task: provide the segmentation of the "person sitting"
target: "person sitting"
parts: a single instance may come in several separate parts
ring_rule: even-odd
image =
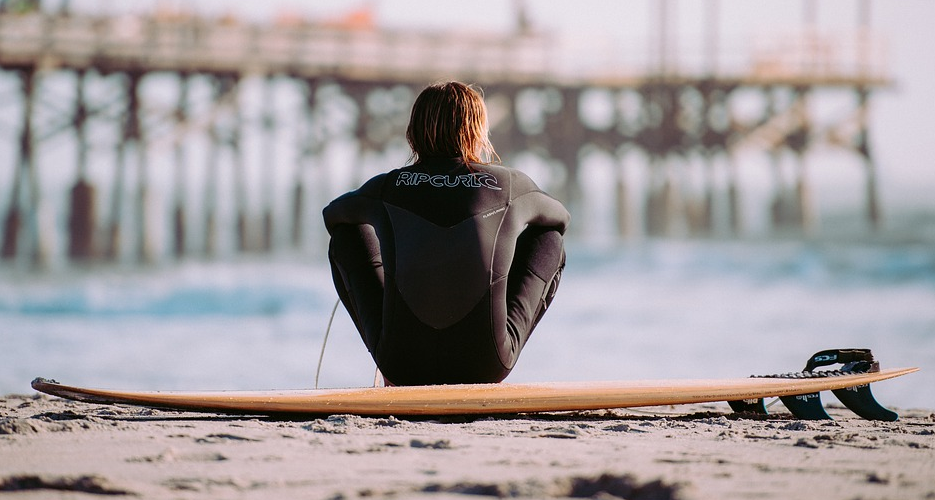
[[[409,165],[373,177],[356,190],[334,199],[322,212],[330,236],[329,255],[335,289],[388,385],[415,385],[500,382],[511,372],[526,342],[554,298],[565,264],[563,237],[571,217],[562,204],[539,189],[525,173],[502,166],[490,142],[486,107],[479,89],[459,82],[442,82],[423,89],[413,106],[406,134],[412,153]]]

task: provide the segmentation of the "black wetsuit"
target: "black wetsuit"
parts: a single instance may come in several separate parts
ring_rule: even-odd
[[[561,204],[541,191],[529,177],[515,169],[486,165],[465,165],[453,159],[422,162],[373,177],[359,189],[341,196],[323,210],[325,224],[332,238],[329,253],[336,289],[384,377],[398,385],[499,382],[508,375],[531,332],[552,300],[564,266],[562,238],[570,216]]]

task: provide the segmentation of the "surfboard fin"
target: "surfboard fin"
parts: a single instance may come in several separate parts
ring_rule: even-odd
[[[851,348],[819,351],[811,356],[802,372],[765,376],[772,378],[801,378],[824,377],[860,373],[878,372],[880,368],[870,349],[860,349]],[[861,417],[869,420],[894,421],[898,420],[898,414],[880,405],[873,396],[868,383],[861,386],[832,390],[836,397],[849,409]],[[800,419],[809,420],[820,420],[831,419],[821,403],[820,393],[815,393],[791,396],[781,396],[780,399],[793,415]],[[767,410],[762,400],[729,401],[732,409],[736,412],[747,412],[767,414]],[[816,372],[815,368],[841,363],[841,369]]]
[[[763,415],[767,415],[768,411],[763,398],[755,399],[729,401],[728,403],[733,411],[739,413],[751,413]]]
[[[898,414],[884,407],[876,401],[871,391],[869,383],[865,385],[832,391],[837,398],[848,408],[856,414],[868,420],[888,421],[892,422],[898,420]]]
[[[820,393],[813,393],[791,396],[781,396],[780,399],[790,412],[799,419],[808,420],[828,420],[832,419],[825,410],[820,399]]]

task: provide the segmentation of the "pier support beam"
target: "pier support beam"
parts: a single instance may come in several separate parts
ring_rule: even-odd
[[[18,153],[7,213],[4,219],[4,229],[2,245],[0,249],[0,258],[7,260],[14,260],[19,253],[20,233],[26,223],[31,246],[33,264],[41,267],[47,265],[49,256],[41,220],[40,207],[41,209],[40,191],[35,154],[34,109],[40,71],[36,68],[29,68],[18,72],[21,85],[23,105],[21,130],[18,143]]]
[[[148,149],[141,118],[141,90],[140,86],[142,74],[133,86],[135,98],[131,99],[128,119],[133,122],[134,140],[137,164],[137,182],[135,206],[136,224],[136,246],[137,258],[140,263],[149,264],[155,262],[155,251],[152,233],[150,212],[152,208],[151,194],[149,184]]]
[[[136,228],[135,234],[137,259],[142,263],[150,263],[154,261],[154,252],[150,236],[147,213],[149,202],[147,180],[147,152],[140,114],[141,110],[141,82],[144,75],[142,72],[130,72],[125,75],[125,104],[123,125],[120,140],[117,146],[117,162],[115,179],[111,201],[110,225],[109,229],[106,255],[111,260],[115,260],[121,255],[122,217],[124,205],[124,193],[126,189],[127,153],[128,148],[132,147],[136,156],[137,172],[137,182],[136,197],[133,204]]]
[[[556,186],[551,189],[562,202],[574,213],[581,208],[581,192],[580,177],[581,145],[587,142],[581,121],[579,108],[582,89],[548,89],[544,95],[547,100],[556,100],[554,104],[546,103],[544,138],[549,144],[547,148],[554,158],[563,165],[565,174],[564,181],[560,187]],[[549,106],[554,106],[554,112],[550,112]]]
[[[808,166],[803,152],[796,152],[797,168],[796,186],[795,187],[796,201],[799,208],[799,225],[803,232],[808,235],[814,235],[818,229],[818,222],[814,207],[813,195],[809,181],[807,170]]]
[[[729,231],[736,236],[740,235],[743,229],[743,215],[741,210],[740,195],[740,190],[738,186],[738,175],[736,162],[732,154],[728,153],[726,155],[727,165],[727,204]]]
[[[217,250],[217,183],[219,166],[218,165],[221,147],[218,127],[215,117],[209,126],[209,142],[206,163],[207,172],[202,212],[204,217],[203,232],[203,251],[205,257],[212,258],[216,256]]]
[[[88,179],[88,154],[89,150],[86,125],[89,115],[85,98],[85,87],[86,75],[84,71],[79,71],[75,73],[76,80],[75,91],[76,95],[72,123],[76,139],[77,151],[77,180],[70,192],[69,239],[69,248],[68,255],[72,260],[81,261],[88,261],[95,257],[96,253],[94,242],[96,230],[96,189]]]
[[[21,85],[23,103],[22,118],[22,126],[18,143],[18,152],[7,212],[4,218],[4,229],[2,247],[0,251],[0,257],[6,260],[12,260],[17,256],[18,252],[20,232],[23,222],[23,185],[27,182],[31,183],[34,178],[32,173],[35,167],[33,153],[33,116],[34,98],[36,86],[36,72],[34,68],[18,72]],[[31,205],[35,206],[35,200],[30,200]]]
[[[706,151],[703,155],[703,187],[704,193],[700,213],[700,220],[698,224],[698,229],[705,234],[710,234],[715,226],[715,194],[716,188],[715,167],[715,159],[712,152]]]
[[[279,168],[276,155],[276,135],[277,125],[274,100],[276,81],[271,75],[264,79],[263,98],[263,110],[261,118],[264,136],[262,165],[265,165],[261,201],[262,205],[260,250],[267,252],[273,250],[273,220],[274,185],[275,173]]]
[[[188,118],[190,76],[186,73],[179,73],[179,93],[174,113],[174,124],[175,130],[173,140],[173,150],[175,186],[174,190],[172,219],[173,251],[176,258],[180,259],[185,256],[187,239],[186,194],[187,158],[183,130],[187,126]]]
[[[881,224],[881,219],[878,196],[878,189],[876,164],[871,153],[869,141],[868,122],[867,118],[869,103],[869,90],[863,87],[858,89],[859,125],[856,148],[863,162],[866,178],[866,215],[870,228],[877,231]]]
[[[645,209],[646,231],[648,235],[661,237],[676,236],[678,233],[680,205],[676,178],[670,158],[654,156],[650,159],[649,170],[649,185],[647,189],[647,196]]]
[[[796,126],[792,132],[787,135],[785,142],[789,149],[794,152],[796,159],[795,199],[798,210],[798,226],[806,234],[812,235],[816,233],[818,228],[818,221],[811,188],[808,177],[808,164],[806,160],[806,153],[810,146],[811,123],[808,116],[808,88],[794,88],[792,110],[794,115]]]
[[[242,109],[238,101],[241,82],[239,78],[233,82],[232,97],[233,102],[233,120],[228,136],[228,142],[232,155],[234,203],[236,230],[236,241],[238,251],[245,252],[251,247],[248,234],[247,210],[246,173],[246,166],[244,157],[242,136],[243,128],[243,118]]]
[[[300,114],[296,145],[298,151],[291,195],[291,201],[290,214],[291,218],[290,239],[293,248],[298,249],[302,247],[305,234],[306,187],[305,175],[314,150],[312,139],[312,124],[314,120],[314,112],[315,96],[317,89],[317,81],[310,79],[302,79],[301,88],[303,98]]]
[[[215,257],[218,251],[218,214],[219,202],[218,181],[220,173],[220,162],[222,150],[227,150],[230,154],[233,189],[232,197],[233,201],[235,246],[238,251],[244,251],[248,248],[246,212],[245,168],[241,144],[242,117],[238,100],[240,83],[239,75],[221,75],[214,78],[212,104],[215,112],[209,127],[209,137],[210,141],[207,160],[207,176],[204,199],[204,249],[206,257]]]
[[[627,237],[631,235],[632,231],[630,215],[630,203],[629,188],[626,173],[626,166],[619,154],[615,158],[614,172],[615,190],[616,225],[617,235],[623,237]]]

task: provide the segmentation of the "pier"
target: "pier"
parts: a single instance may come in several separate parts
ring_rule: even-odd
[[[740,64],[724,62],[718,42],[719,2],[709,0],[705,23],[709,33],[699,45],[703,64],[685,67],[673,53],[667,11],[676,5],[667,0],[660,1],[655,59],[642,67],[603,64],[583,69],[556,63],[561,41],[519,22],[514,32],[490,34],[389,31],[375,26],[365,10],[330,22],[283,16],[263,25],[227,17],[203,18],[183,12],[155,12],[141,16],[94,15],[80,12],[0,11],[0,113],[9,117],[0,134],[13,149],[0,159],[0,258],[6,261],[27,260],[43,267],[58,253],[73,262],[120,261],[151,263],[174,258],[297,250],[316,252],[324,247],[319,210],[335,195],[381,170],[403,165],[407,154],[404,133],[411,104],[422,86],[443,78],[479,83],[490,110],[492,142],[506,165],[534,156],[547,172],[548,189],[576,214],[586,198],[581,167],[584,157],[597,154],[613,164],[613,217],[619,237],[741,236],[744,231],[736,155],[752,149],[771,161],[775,175],[774,193],[768,201],[771,225],[778,231],[814,233],[816,213],[808,178],[807,152],[816,146],[846,149],[865,176],[865,219],[871,229],[880,223],[876,168],[868,134],[867,114],[874,92],[891,85],[878,44],[870,35],[869,1],[855,0],[853,35],[830,38],[817,34],[814,0],[802,2],[802,36],[749,52]],[[830,93],[844,97],[850,108],[832,123],[816,123],[809,103]],[[336,171],[335,144],[343,144],[353,155]],[[628,170],[645,168],[642,185],[634,186]],[[739,101],[746,102],[746,114],[735,111]]]

